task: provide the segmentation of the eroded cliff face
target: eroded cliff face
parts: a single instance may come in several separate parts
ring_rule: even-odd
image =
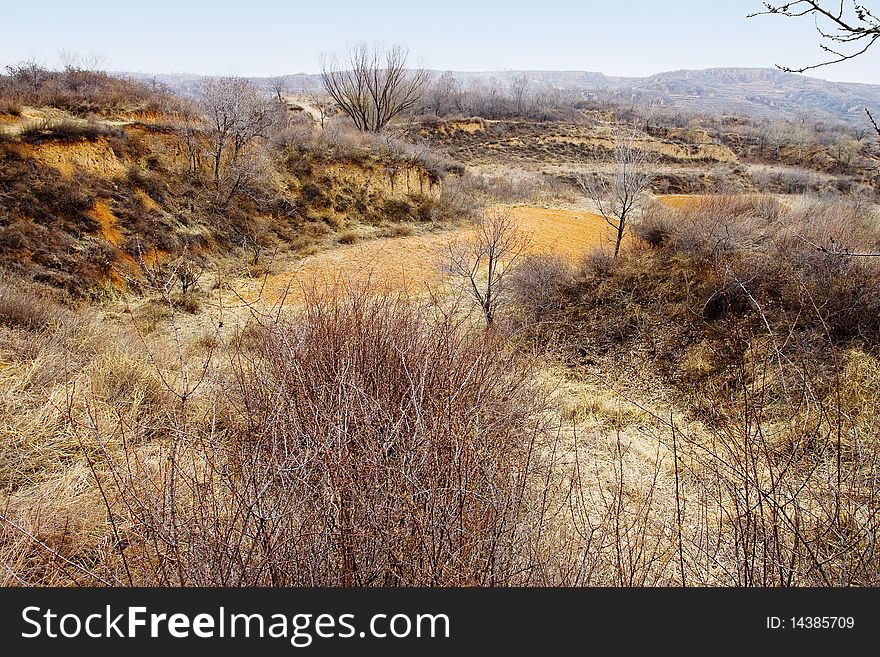
[[[238,249],[260,249],[274,245],[296,250],[315,237],[344,229],[359,222],[375,223],[416,219],[442,192],[442,176],[412,160],[372,153],[341,157],[318,150],[291,153],[270,149],[267,143],[259,152],[248,153],[247,168],[234,162],[221,190],[213,184],[211,161],[202,142],[194,147],[175,115],[152,111],[85,120],[53,108],[29,108],[19,116],[3,116],[0,146],[0,263],[39,280],[80,292],[106,285],[122,288],[143,279],[145,266],[158,266],[183,254],[200,258],[227,257]],[[62,123],[75,129],[66,131],[56,127]]]

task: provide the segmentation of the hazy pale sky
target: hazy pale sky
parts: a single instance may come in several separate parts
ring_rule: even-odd
[[[410,49],[411,56],[430,68],[445,70],[589,70],[613,75],[642,76],[669,70],[727,66],[762,67],[811,64],[822,58],[812,20],[769,16],[747,19],[746,14],[761,9],[761,0],[613,0],[609,1],[511,0],[407,0],[313,0],[309,2],[260,0],[147,0],[135,3],[124,0],[37,1],[0,0],[0,65],[31,57],[55,65],[59,50],[101,55],[106,69],[161,73],[180,72],[261,76],[317,71],[321,52],[336,50],[358,40],[400,43]],[[810,73],[827,79],[880,84],[880,44],[857,60]]]

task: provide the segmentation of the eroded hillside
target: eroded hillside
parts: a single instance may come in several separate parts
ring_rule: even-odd
[[[271,130],[248,145],[247,162],[223,163],[225,177],[221,185],[212,183],[208,128],[197,124],[192,108],[171,99],[166,109],[117,108],[84,116],[58,107],[27,107],[2,115],[0,138],[0,259],[8,269],[78,294],[90,294],[108,286],[119,288],[140,285],[154,268],[173,265],[182,257],[202,262],[234,256],[257,265],[263,252],[309,253],[335,241],[337,235],[359,227],[379,229],[404,222],[426,224],[455,219],[442,185],[451,165],[396,142],[379,142],[346,132],[315,136],[282,107]]]
[[[607,160],[613,148],[613,130],[623,121],[636,121],[644,133],[637,146],[655,155],[657,176],[653,187],[656,193],[753,192],[789,193],[873,190],[877,187],[880,156],[865,131],[851,133],[839,126],[810,126],[805,124],[763,123],[756,119],[731,116],[721,117],[635,112],[617,107],[603,110],[579,110],[571,120],[545,120],[424,117],[405,129],[410,139],[422,139],[448,152],[477,171],[490,174],[505,170],[541,173],[549,180],[570,182],[577,173],[596,171],[608,173],[614,168]]]
[[[353,132],[339,114],[329,121],[311,99],[266,98],[238,78],[212,81],[197,104],[94,73],[85,88],[69,70],[24,102],[0,107],[0,483],[0,582],[9,584],[202,586],[763,585],[877,585],[878,489],[877,480],[878,274],[874,254],[880,247],[871,176],[872,150],[852,135],[832,131],[807,137],[761,133],[748,120],[631,120],[624,110],[589,110],[567,120],[406,117],[378,135]],[[626,140],[652,156],[636,212],[627,226],[571,180],[580,172],[605,181],[616,171],[606,158]],[[780,192],[847,190],[835,201]],[[247,108],[244,119],[226,126],[230,105]]]

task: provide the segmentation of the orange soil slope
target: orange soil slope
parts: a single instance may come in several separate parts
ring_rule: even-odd
[[[671,208],[678,209],[689,207],[698,204],[703,196],[701,195],[675,194],[673,195],[662,195],[657,197],[657,200],[663,205]]]

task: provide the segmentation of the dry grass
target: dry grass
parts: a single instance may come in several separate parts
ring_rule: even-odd
[[[86,359],[77,374],[61,368],[51,389],[54,402],[46,405],[19,389],[18,423],[13,434],[28,440],[15,451],[4,445],[4,454],[32,455],[31,475],[22,478],[23,465],[6,464],[3,480],[17,484],[5,493],[0,549],[11,582],[182,585],[497,585],[515,583],[535,560],[544,451],[553,438],[530,367],[498,336],[470,329],[466,315],[444,315],[399,295],[354,290],[310,293],[300,310],[277,319],[258,317],[227,344],[222,359],[213,356],[222,343],[199,335],[178,359],[173,336],[165,335],[121,351],[106,347],[86,356],[91,339],[84,334],[65,347]],[[27,434],[21,417],[32,419],[41,407],[53,416],[41,435]]]
[[[360,240],[360,235],[356,231],[350,230],[344,232],[340,234],[337,240],[340,244],[347,245],[357,244]]]
[[[52,290],[39,285],[29,284],[8,276],[0,276],[0,326],[16,329],[39,330],[48,327],[52,322],[59,321],[68,312],[58,301],[58,295]]]
[[[636,229],[654,248],[634,244],[616,262],[593,258],[578,273],[561,265],[525,268],[518,297],[520,330],[555,348],[582,372],[609,370],[632,381],[618,390],[628,403],[611,414],[595,393],[569,406],[568,416],[590,425],[607,416],[623,432],[634,423],[671,451],[675,468],[673,532],[681,536],[672,565],[683,583],[779,586],[802,585],[876,585],[880,578],[876,560],[880,489],[873,474],[878,466],[876,366],[879,271],[873,259],[849,255],[849,251],[875,253],[879,232],[868,207],[845,202],[806,204],[793,210],[767,198],[707,197],[674,209],[653,207]],[[646,372],[660,372],[682,414],[644,402],[645,390],[659,388]],[[538,276],[550,281],[542,297],[530,288]],[[654,418],[647,423],[622,409],[633,406]]]
[[[3,518],[0,546],[6,584],[299,585],[772,585],[877,584],[879,575],[871,559],[880,493],[865,479],[876,458],[876,358],[866,351],[839,351],[839,387],[822,368],[786,369],[790,384],[783,397],[773,388],[781,345],[759,338],[734,367],[727,387],[706,385],[724,352],[705,336],[682,356],[685,366],[719,411],[711,423],[661,397],[649,401],[639,379],[574,370],[505,329],[487,332],[453,301],[409,298],[372,283],[369,290],[356,284],[334,289],[307,286],[297,304],[281,315],[258,315],[230,337],[198,325],[184,331],[171,298],[167,314],[148,336],[133,325],[77,314],[38,331],[19,325],[2,333],[3,356],[16,364],[4,372]],[[517,303],[548,302],[536,317],[553,316],[571,302],[559,303],[582,276],[564,257],[532,256],[523,261]],[[588,274],[618,277],[619,262]]]

